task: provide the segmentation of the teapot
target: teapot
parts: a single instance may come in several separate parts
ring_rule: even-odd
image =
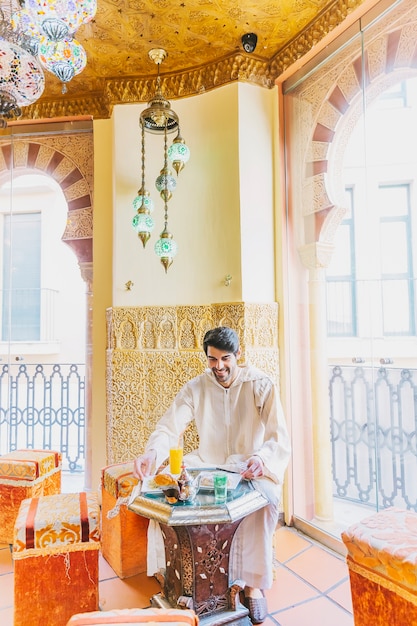
[[[193,478],[186,468],[186,467],[183,463],[181,473],[177,480],[179,489],[179,493],[178,500],[185,502],[192,502],[197,494],[199,487],[199,481],[200,475]]]

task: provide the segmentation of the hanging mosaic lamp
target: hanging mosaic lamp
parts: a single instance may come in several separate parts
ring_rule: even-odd
[[[184,140],[181,136],[178,130],[178,134],[171,145],[168,150],[168,156],[177,174],[178,175],[188,161],[190,157],[190,151]]]
[[[29,38],[17,27],[13,27],[11,23],[11,8],[7,17],[1,7],[0,10],[0,126],[4,128],[7,124],[5,120],[21,116],[21,107],[31,105],[42,95],[45,84],[42,68],[36,57],[31,52],[28,43]]]
[[[0,39],[0,117],[8,119],[21,116],[21,107],[30,105],[38,99],[43,93],[45,81],[43,72],[38,62],[34,56],[24,49],[19,46],[4,39]]]
[[[168,201],[172,197],[172,193],[176,188],[177,183],[171,172],[168,168],[164,167],[161,171],[155,182],[156,187],[164,201]]]
[[[164,267],[166,273],[177,253],[178,247],[171,234],[168,230],[168,202],[172,194],[169,188],[173,180],[175,184],[173,188],[175,189],[176,182],[171,173],[167,168],[168,151],[167,148],[167,136],[168,130],[166,124],[164,135],[164,168],[157,180],[157,186],[161,196],[164,200],[164,230],[160,233],[160,238],[156,243],[154,247],[155,252]]]
[[[31,16],[27,9],[22,9],[15,12],[11,17],[11,24],[13,31],[22,33],[25,35],[26,41],[25,47],[36,57],[38,53],[41,34],[38,26]]]
[[[82,45],[75,39],[66,39],[59,41],[49,41],[46,37],[42,37],[39,46],[39,58],[43,66],[57,77],[63,84],[62,92],[65,93],[67,90],[66,84],[75,76],[79,74],[85,68],[87,61],[86,53]]]
[[[149,239],[154,228],[154,221],[151,215],[154,209],[154,203],[145,187],[145,130],[144,125],[141,121],[141,169],[142,183],[137,195],[133,201],[133,205],[136,212],[135,216],[133,217],[132,224],[139,238],[142,242],[144,249]]]
[[[149,191],[143,189],[143,187],[138,191],[138,195],[134,198],[133,202],[133,206],[136,212],[142,205],[151,213],[152,213],[154,209],[154,203],[150,195]]]
[[[142,188],[138,192],[138,194],[133,201],[133,205],[136,211],[136,213],[132,221],[132,225],[141,241],[144,248],[149,239],[154,228],[154,221],[151,215],[155,205],[150,197],[150,193]]]
[[[148,102],[148,107],[140,113],[140,122],[142,129],[142,172],[144,177],[145,156],[144,145],[145,132],[157,135],[164,135],[164,164],[155,182],[156,187],[161,197],[164,201],[164,228],[154,246],[154,250],[165,269],[166,273],[178,251],[177,243],[173,240],[173,236],[168,229],[168,201],[172,198],[172,193],[176,188],[177,182],[168,166],[168,157],[177,174],[181,171],[189,159],[190,152],[180,134],[179,117],[171,108],[170,102],[163,96],[160,75],[160,66],[167,56],[167,52],[161,48],[155,48],[148,51],[149,58],[157,65],[158,71],[156,81],[156,90],[153,96]],[[149,216],[146,212],[145,186],[143,177],[142,189],[138,192],[137,202],[139,206],[137,210],[138,216],[134,217],[135,222],[143,228],[143,232],[138,234],[142,240],[148,240],[149,235],[145,230]],[[177,131],[177,135],[168,151],[167,142],[167,135]]]
[[[164,267],[166,274],[168,269],[171,265],[177,253],[178,249],[177,243],[173,240],[173,236],[167,229],[167,223],[165,223],[165,227],[160,235],[160,239],[155,243],[154,250],[156,254],[160,259],[161,262]]]
[[[25,0],[25,6],[34,21],[38,24],[41,31],[45,34],[47,38],[53,41],[57,41],[67,38],[72,37],[81,25],[85,24],[92,20],[96,13],[97,9],[97,0]]]

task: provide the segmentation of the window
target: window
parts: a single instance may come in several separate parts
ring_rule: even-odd
[[[414,292],[414,286],[412,276],[411,218],[410,213],[410,186],[406,184],[398,184],[396,185],[379,185],[379,202],[378,202],[380,225],[380,255],[383,322],[383,329],[384,335],[415,335]]]
[[[335,239],[335,248],[332,259],[327,272],[327,327],[329,336],[355,336],[357,332],[356,321],[357,317],[356,312],[355,254],[354,243],[354,188],[349,186],[346,190],[346,197],[347,215],[339,227]]]
[[[3,286],[2,309],[2,341],[40,341],[40,335],[41,293],[40,288],[41,243],[41,213],[27,213],[7,214],[3,216],[4,223],[3,236]]]

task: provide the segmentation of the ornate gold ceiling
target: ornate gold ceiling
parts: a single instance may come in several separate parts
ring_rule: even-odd
[[[68,93],[62,94],[60,81],[47,72],[44,95],[33,105],[23,109],[23,119],[46,118],[77,115],[91,115],[97,119],[110,117],[114,103],[146,102],[154,93],[157,67],[147,56],[151,48],[163,48],[169,54],[160,67],[162,89],[165,97],[172,99],[198,94],[237,80],[254,83],[268,88],[272,87],[277,76],[308,51],[325,35],[347,17],[348,13],[362,4],[365,0],[216,0],[98,0],[98,9],[94,21],[80,28],[76,36],[86,49],[88,60],[86,69],[68,83]],[[254,32],[259,37],[254,53],[245,53],[241,41],[242,34]]]

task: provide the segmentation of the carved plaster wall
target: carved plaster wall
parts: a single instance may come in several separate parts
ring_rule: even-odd
[[[204,333],[211,328],[223,325],[233,327],[240,336],[242,352],[241,363],[248,362],[267,372],[278,384],[279,376],[278,328],[278,307],[276,303],[260,304],[238,303],[228,303],[196,306],[136,307],[120,307],[107,309],[107,459],[110,464],[130,460],[142,452],[145,444],[155,425],[182,386],[191,378],[203,372],[206,365],[202,344]],[[197,434],[191,426],[185,436],[185,450],[189,451],[197,446]]]

